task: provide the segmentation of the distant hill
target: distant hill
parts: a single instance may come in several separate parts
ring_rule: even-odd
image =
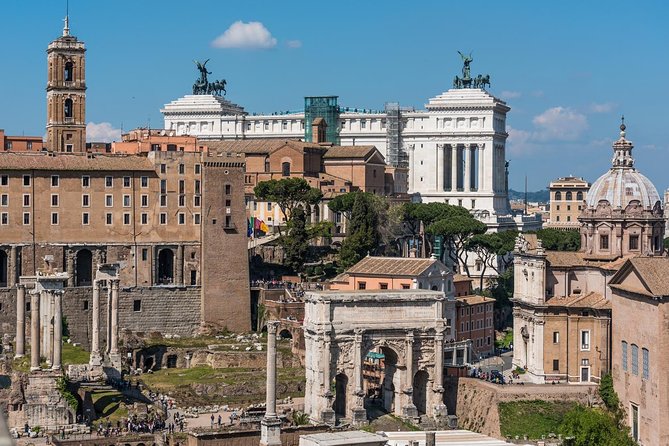
[[[529,191],[527,193],[527,197],[528,201],[533,202],[549,202],[549,192],[547,188],[543,190],[533,192]],[[525,193],[522,191],[516,191],[510,188],[509,193],[509,200],[525,200]]]

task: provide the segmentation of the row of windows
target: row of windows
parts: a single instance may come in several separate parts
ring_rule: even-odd
[[[567,211],[571,211],[571,205],[567,205]],[[556,211],[559,211],[560,209],[560,205],[556,205]],[[581,205],[577,205],[579,206],[577,207],[579,211],[582,210],[582,206]]]
[[[9,207],[9,194],[0,194],[0,207]],[[90,207],[91,203],[90,194],[83,194],[81,204],[82,207]],[[60,202],[58,194],[51,194],[51,207],[59,207]],[[141,207],[149,207],[149,195],[142,194],[140,198]],[[122,200],[123,207],[131,207],[131,195],[123,195]],[[30,207],[31,199],[31,194],[23,194],[23,207]],[[105,207],[113,207],[113,195],[107,194],[105,197]],[[193,198],[193,207],[200,207],[201,203],[201,196],[196,194]],[[183,193],[178,198],[178,207],[185,207],[186,197]],[[160,207],[167,207],[167,195],[160,195]],[[231,205],[231,199],[225,199],[225,205],[229,208]]]
[[[9,213],[3,212],[0,215],[0,225],[8,225],[10,220],[9,217]],[[60,221],[59,212],[52,212],[50,220],[52,225],[59,225]],[[114,225],[114,213],[105,213],[105,225]],[[149,225],[149,213],[140,213],[140,225]],[[186,213],[177,213],[177,223],[180,225],[186,225]],[[168,213],[159,213],[159,221],[161,225],[168,225]],[[131,225],[131,213],[122,213],[122,220],[124,225]],[[31,225],[31,213],[25,212],[22,217],[23,225]],[[89,225],[91,220],[90,213],[84,212],[82,215],[82,225]],[[193,225],[199,225],[201,221],[201,217],[199,213],[193,214]]]
[[[471,308],[471,314],[479,314],[485,311],[492,311],[492,304],[487,304],[485,305],[475,305],[477,306]],[[461,316],[469,315],[470,313],[470,307],[463,307],[465,308],[461,308]]]
[[[580,351],[590,351],[590,330],[581,330],[580,335]],[[559,344],[560,340],[560,331],[554,331],[552,337],[553,344]]]
[[[633,375],[639,376],[638,347],[636,344],[631,344],[630,348],[631,360],[631,371]],[[649,350],[645,348],[642,348],[642,379],[649,379]],[[628,344],[626,341],[622,341],[622,367],[624,371],[628,371]]]
[[[567,191],[565,194],[565,200],[568,201],[572,201],[573,199],[573,195],[571,191]],[[584,198],[583,192],[580,191],[576,193],[576,200],[581,202]],[[562,200],[562,195],[561,191],[557,191],[554,196],[554,200],[558,201]]]
[[[492,327],[492,318],[487,318],[485,322],[485,328],[484,325],[484,321],[480,320],[474,321],[471,322],[471,327],[469,321],[461,322],[461,330],[462,332],[466,331],[475,330]]]

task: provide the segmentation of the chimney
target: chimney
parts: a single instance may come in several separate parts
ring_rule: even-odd
[[[312,122],[311,126],[312,128],[312,143],[318,144],[326,142],[326,132],[327,124],[324,119],[325,118],[320,117],[316,117]]]

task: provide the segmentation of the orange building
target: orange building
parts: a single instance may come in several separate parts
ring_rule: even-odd
[[[4,151],[40,151],[43,149],[44,145],[42,137],[36,136],[10,136],[6,135],[4,130],[0,128],[0,148]]]
[[[476,359],[480,356],[488,356],[494,353],[494,305],[495,299],[478,295],[468,295],[456,297],[456,321],[457,341],[471,340],[474,357],[471,359]]]
[[[138,128],[121,135],[122,141],[112,143],[112,151],[116,153],[137,154],[157,151],[188,152],[206,152],[207,148],[204,144],[199,144],[197,138],[193,136],[174,136],[173,132],[162,130]]]

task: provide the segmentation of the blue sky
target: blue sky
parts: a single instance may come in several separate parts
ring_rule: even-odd
[[[213,77],[227,79],[228,98],[254,113],[301,109],[304,95],[339,94],[341,105],[362,108],[381,108],[387,100],[422,108],[429,98],[449,88],[462,63],[456,51],[473,52],[472,72],[491,74],[491,93],[506,100],[512,109],[508,118],[510,137],[507,154],[511,169],[510,187],[521,190],[527,173],[530,189],[543,189],[552,178],[573,174],[593,181],[610,166],[612,140],[617,139],[620,114],[625,114],[629,137],[635,144],[636,166],[654,182],[660,193],[669,186],[665,168],[669,159],[668,92],[669,72],[669,28],[666,24],[669,6],[660,1],[632,2],[608,1],[473,1],[348,1],[326,2],[303,1],[187,2],[167,0],[101,1],[70,0],[70,30],[87,44],[87,121],[94,123],[97,139],[139,126],[162,127],[160,108],[166,103],[188,93],[197,75],[193,60],[211,59],[208,65]],[[1,32],[3,68],[0,72],[0,126],[9,134],[44,135],[45,117],[46,45],[61,34],[65,0],[4,0]],[[217,47],[214,42],[237,21],[258,23],[239,38],[229,34]],[[250,43],[259,48],[229,48]]]

